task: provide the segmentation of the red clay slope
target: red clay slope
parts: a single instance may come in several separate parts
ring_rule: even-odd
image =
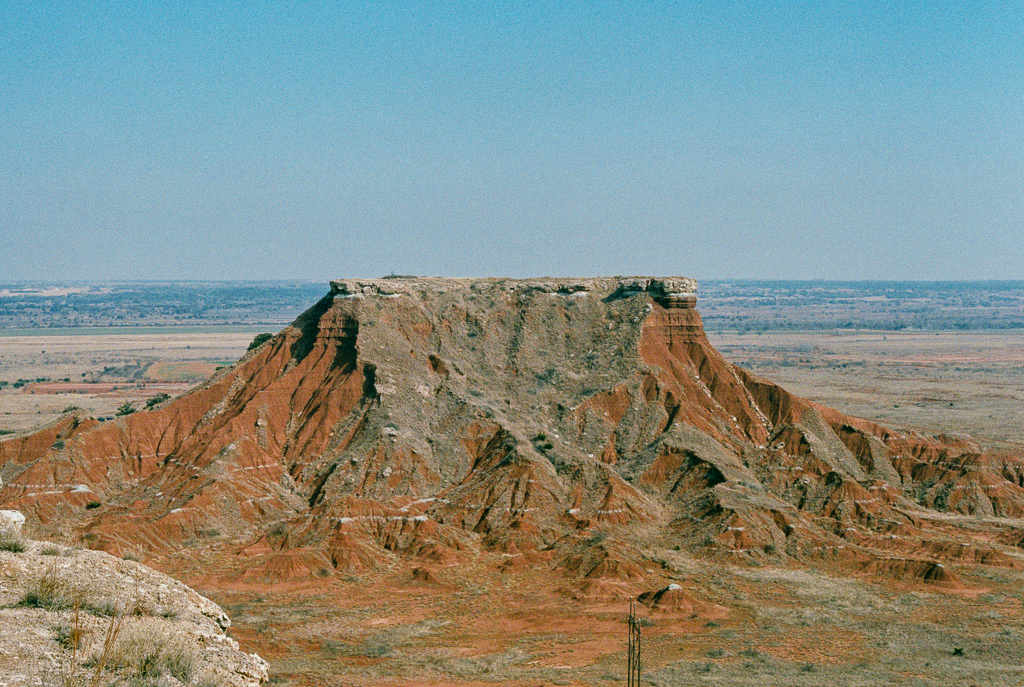
[[[413,567],[425,561],[490,558],[497,566],[548,565],[577,580],[646,578],[655,567],[649,552],[678,546],[704,556],[750,559],[781,558],[838,560],[876,572],[935,571],[934,562],[1015,565],[1023,533],[995,516],[1019,517],[1024,511],[1024,461],[1021,456],[989,455],[972,441],[892,430],[810,403],[725,361],[706,339],[693,295],[696,283],[685,279],[621,278],[553,281],[412,279],[334,282],[331,293],[270,341],[192,392],[159,409],[106,422],[70,417],[32,435],[0,443],[1,505],[26,512],[39,535],[72,537],[100,550],[142,549],[155,554],[215,552],[218,576],[242,581],[283,582],[398,561]]]

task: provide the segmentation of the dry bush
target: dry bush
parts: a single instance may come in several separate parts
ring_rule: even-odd
[[[13,524],[7,524],[6,519],[0,523],[0,551],[6,551],[14,553],[22,553],[25,549],[25,542],[23,537]]]
[[[54,638],[61,646],[67,650],[76,652],[81,649],[91,633],[77,622],[62,623],[53,627]]]
[[[72,607],[75,602],[76,598],[80,598],[80,591],[70,582],[63,577],[55,565],[49,565],[38,579],[28,585],[19,603],[23,606],[54,611],[64,610]]]
[[[82,587],[73,577],[69,570],[67,575],[55,562],[46,567],[41,576],[27,585],[18,605],[27,607],[55,611],[67,610],[75,606],[95,616],[113,617],[124,613],[123,604],[106,593],[99,594]],[[152,615],[156,613],[149,606],[137,601],[130,608],[130,615]]]
[[[196,650],[184,640],[176,637],[154,623],[138,621],[125,627],[109,648],[103,664],[107,670],[120,671],[124,675],[148,678],[156,678],[166,674],[184,683],[190,682],[195,672],[198,662]],[[94,654],[89,663],[100,666],[101,655]]]

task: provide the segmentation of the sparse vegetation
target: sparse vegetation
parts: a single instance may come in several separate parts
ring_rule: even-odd
[[[78,595],[77,591],[59,572],[58,568],[54,565],[49,565],[41,576],[26,589],[19,603],[24,606],[54,611],[64,610],[71,607]]]
[[[257,334],[249,345],[246,351],[251,351],[260,346],[267,341],[268,341],[275,336],[271,333],[261,333]]]
[[[364,644],[359,653],[363,656],[371,658],[378,658],[386,656],[390,654],[392,650],[387,641],[382,638],[375,637],[367,640]]]
[[[193,649],[182,641],[165,631],[148,623],[134,623],[125,626],[116,638],[111,647],[102,654],[93,654],[88,663],[93,666],[102,666],[109,670],[120,670],[130,675],[148,678],[158,678],[164,675],[169,675],[182,682],[189,683],[196,671],[197,658]]]
[[[549,439],[546,433],[540,432],[533,437],[531,441],[537,451],[545,452],[554,449],[554,444]]]
[[[0,551],[6,551],[14,553],[20,553],[25,550],[25,546],[23,542],[16,538],[0,537]]]
[[[82,628],[79,622],[73,622],[69,623],[61,623],[53,628],[54,638],[62,647],[68,650],[77,651],[81,649],[87,636],[87,631]]]
[[[161,393],[148,399],[145,404],[145,410],[150,410],[162,403],[170,399],[170,395],[166,393]]]
[[[90,597],[86,590],[82,589],[76,581],[64,575],[55,562],[48,566],[41,576],[27,586],[18,604],[22,606],[53,611],[60,611],[75,607],[94,615],[112,617],[119,615],[120,611],[117,602],[105,595],[95,598]]]
[[[22,553],[25,549],[25,545],[22,539],[17,535],[12,533],[0,532],[0,551],[6,551],[14,553]]]
[[[25,549],[25,541],[19,530],[13,523],[9,523],[6,519],[0,520],[0,551],[7,551],[13,553],[22,553]]]
[[[115,415],[120,416],[125,416],[136,412],[136,408],[135,408],[133,403],[127,401],[118,406],[115,412]]]

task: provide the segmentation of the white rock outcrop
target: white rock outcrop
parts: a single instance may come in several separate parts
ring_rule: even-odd
[[[12,534],[19,534],[26,520],[25,516],[20,511],[14,510],[0,510],[0,531],[8,532]]]
[[[162,673],[160,685],[213,684],[235,687],[257,687],[268,680],[268,664],[260,656],[239,651],[238,643],[225,632],[231,621],[219,606],[182,583],[141,564],[116,558],[106,553],[24,540],[24,551],[0,551],[0,687],[90,683],[95,669],[85,667],[103,654],[104,641],[111,628],[118,627],[100,684],[128,684],[140,678],[144,658]],[[69,638],[76,633],[83,637],[77,650],[72,655]]]

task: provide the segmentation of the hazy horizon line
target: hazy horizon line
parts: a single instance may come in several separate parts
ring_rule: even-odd
[[[285,278],[273,279],[109,279],[105,280],[91,279],[35,279],[0,281],[0,287],[12,287],[32,285],[76,285],[89,286],[142,284],[147,285],[174,284],[318,284],[340,279],[413,279],[417,278],[475,280],[496,279],[521,280],[548,279],[567,279],[651,277],[655,278],[684,277],[696,279],[700,283],[735,283],[796,284],[822,283],[827,284],[1024,284],[1024,279],[891,279],[877,278],[847,279],[825,278],[798,279],[792,278],[712,277],[704,278],[681,274],[638,273],[634,274],[598,274],[582,276],[552,275],[519,276],[497,275],[478,277],[457,277],[441,275],[421,275],[341,276],[324,279]]]

